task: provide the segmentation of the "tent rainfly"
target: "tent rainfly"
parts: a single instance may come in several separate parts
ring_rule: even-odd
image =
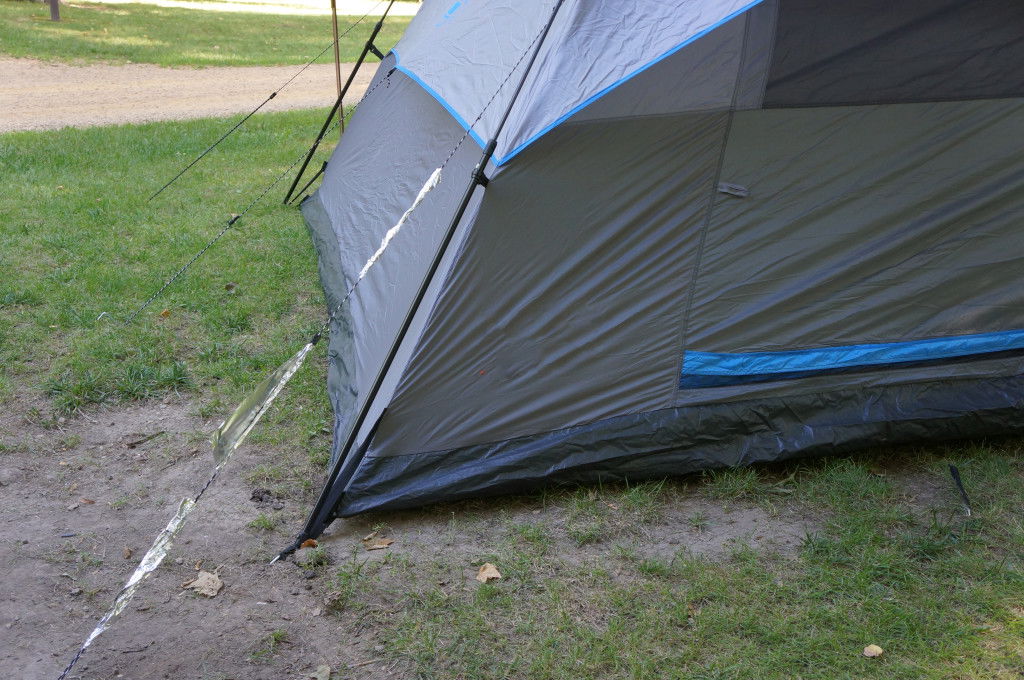
[[[320,276],[331,308],[339,304],[389,230],[406,215],[404,225],[331,323],[328,388],[336,415],[331,475],[302,536],[315,537],[337,516],[524,489],[544,483],[648,478],[875,446],[1020,432],[1024,425],[1024,4],[1018,0],[562,0],[426,0],[397,47],[386,56],[326,169],[322,187],[301,205],[319,255]],[[420,187],[444,163],[441,181],[424,197]]]

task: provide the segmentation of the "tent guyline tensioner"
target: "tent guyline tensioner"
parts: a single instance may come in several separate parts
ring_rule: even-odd
[[[544,27],[527,47],[445,161],[449,162],[474,126],[479,122],[488,108],[528,54],[530,58],[504,112],[471,175],[470,181],[424,276],[413,300],[352,426],[346,441],[337,458],[322,492],[303,530],[291,544],[281,551],[274,561],[290,555],[307,539],[319,536],[334,518],[333,510],[341,494],[338,490],[351,475],[366,452],[386,411],[382,411],[370,429],[365,439],[353,455],[353,448],[378,393],[450,244],[478,186],[486,186],[489,181],[484,172],[496,149],[498,139],[525,84],[547,35],[564,0],[557,0]]]
[[[228,137],[273,99],[299,76],[333,47],[337,47],[338,41],[346,36],[379,7],[386,0],[381,0],[368,13],[359,18],[315,56],[304,64],[301,68],[279,87],[268,95],[262,102],[230,128],[224,134],[184,167],[172,178],[159,189],[147,198],[147,202],[151,201],[174,183]],[[361,64],[361,60],[353,69],[353,76]],[[374,48],[373,53],[379,56],[379,52]]]

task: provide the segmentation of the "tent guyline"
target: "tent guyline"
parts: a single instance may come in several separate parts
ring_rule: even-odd
[[[65,679],[97,637],[109,628],[113,620],[125,610],[143,581],[157,569],[171,549],[175,537],[184,525],[186,520],[202,498],[215,482],[233,452],[240,444],[244,434],[221,448],[220,456],[215,456],[215,467],[205,483],[193,497],[185,498],[181,501],[175,514],[164,528],[157,536],[150,548],[144,555],[128,580],[115,597],[110,608],[99,621],[60,675],[58,680]]]
[[[340,124],[344,126],[344,112],[340,110],[342,106],[344,97],[347,93],[359,69],[364,62],[368,54],[372,52],[383,60],[383,55],[373,43],[383,26],[385,20],[395,1],[391,0],[370,34],[344,85],[339,92],[318,135],[308,151],[304,162],[296,175],[285,196],[282,203],[287,205],[296,187],[306,170],[319,145],[328,132],[328,127],[336,114],[338,115]],[[303,191],[311,184],[312,180],[303,187]],[[326,168],[325,164],[321,169],[321,172]]]
[[[151,201],[174,183],[228,137],[273,99],[299,76],[333,47],[336,47],[341,38],[346,36],[369,16],[375,12],[378,7],[387,0],[380,0],[368,13],[359,18],[315,56],[304,64],[301,68],[279,87],[268,95],[260,104],[238,121],[218,139],[202,152],[159,189],[147,198],[147,202]],[[353,74],[358,67],[353,68]]]
[[[442,168],[451,160],[523,61],[529,56],[518,83],[478,162],[470,173],[470,180],[427,269],[403,321],[350,429],[349,434],[334,463],[327,481],[302,531],[291,544],[282,550],[274,560],[291,555],[306,539],[319,536],[334,517],[334,509],[345,485],[367,449],[383,416],[379,416],[357,451],[352,450],[376,398],[398,353],[406,335],[474,195],[477,187],[486,187],[489,182],[485,172],[497,146],[497,141],[509,117],[564,0],[556,0],[544,25],[527,46],[444,161]],[[339,313],[342,307],[338,305],[332,315]]]
[[[232,216],[215,236],[210,239],[195,255],[173,274],[143,303],[125,319],[124,325],[130,324],[171,286],[209,250],[242,218],[291,172],[307,154],[303,152],[281,173],[252,201],[239,213]],[[387,79],[383,79],[365,93],[361,99],[360,104],[381,85],[385,83]],[[340,121],[336,119],[329,132],[336,128]]]

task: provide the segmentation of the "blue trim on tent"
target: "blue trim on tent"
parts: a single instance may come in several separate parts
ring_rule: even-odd
[[[673,55],[685,47],[760,4],[764,0],[755,0],[755,1],[720,20],[711,26],[692,36],[662,55],[613,83],[589,98],[541,130],[533,136],[515,148],[504,157],[495,161],[496,165],[501,165],[519,153],[542,136],[561,124],[584,108],[588,106],[629,80]]]
[[[482,149],[486,147],[486,142],[479,136],[453,107],[438,93],[429,86],[417,75],[407,68],[403,67],[400,63],[400,56],[396,49],[392,49],[391,52],[395,57],[395,68],[409,77],[440,103],[455,119],[459,124],[473,139]]]
[[[493,156],[492,161],[497,166],[501,166],[517,155],[527,147],[577,113],[629,80],[671,56],[695,41],[762,3],[765,0],[753,0],[755,1],[725,17],[702,31],[687,38],[686,40],[665,53],[601,90],[547,126],[503,157]],[[412,71],[400,65],[400,56],[396,49],[391,50],[395,56],[397,69],[411,78],[436,99],[461,125],[481,148],[485,148],[486,143],[466,122],[449,103]]]
[[[1005,351],[1024,349],[1024,330],[1007,331],[899,342],[841,346],[776,352],[720,353],[685,351],[682,376],[756,376],[815,372],[946,359]]]

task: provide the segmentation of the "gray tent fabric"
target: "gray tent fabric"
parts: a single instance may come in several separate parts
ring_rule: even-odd
[[[502,164],[558,124],[600,98],[604,94],[726,24],[762,0],[724,0],[676,3],[659,0],[566,0],[519,98],[496,148],[496,163]],[[506,74],[518,72],[512,69],[520,54],[538,34],[555,0],[527,2],[503,0],[492,2],[426,2],[393,51],[398,55],[398,68],[422,84],[465,128],[480,112]],[[511,93],[503,90],[472,133],[482,147],[490,137]]]
[[[1024,137],[1024,17],[1021,3],[999,0],[888,3],[812,0],[562,1],[544,40],[538,40],[555,0],[428,0],[388,57],[331,159],[320,190],[303,202],[329,304],[339,301],[388,228],[407,210],[426,178],[452,154],[439,185],[417,209],[332,326],[328,386],[336,418],[328,517],[527,489],[541,484],[644,478],[891,444],[1024,432],[1024,163],[1013,142]],[[480,154],[493,140],[496,152],[433,277],[423,280]],[[412,320],[376,398],[365,396],[408,314]],[[341,451],[356,413],[367,415],[352,447]],[[492,140],[506,108],[509,122]]]

